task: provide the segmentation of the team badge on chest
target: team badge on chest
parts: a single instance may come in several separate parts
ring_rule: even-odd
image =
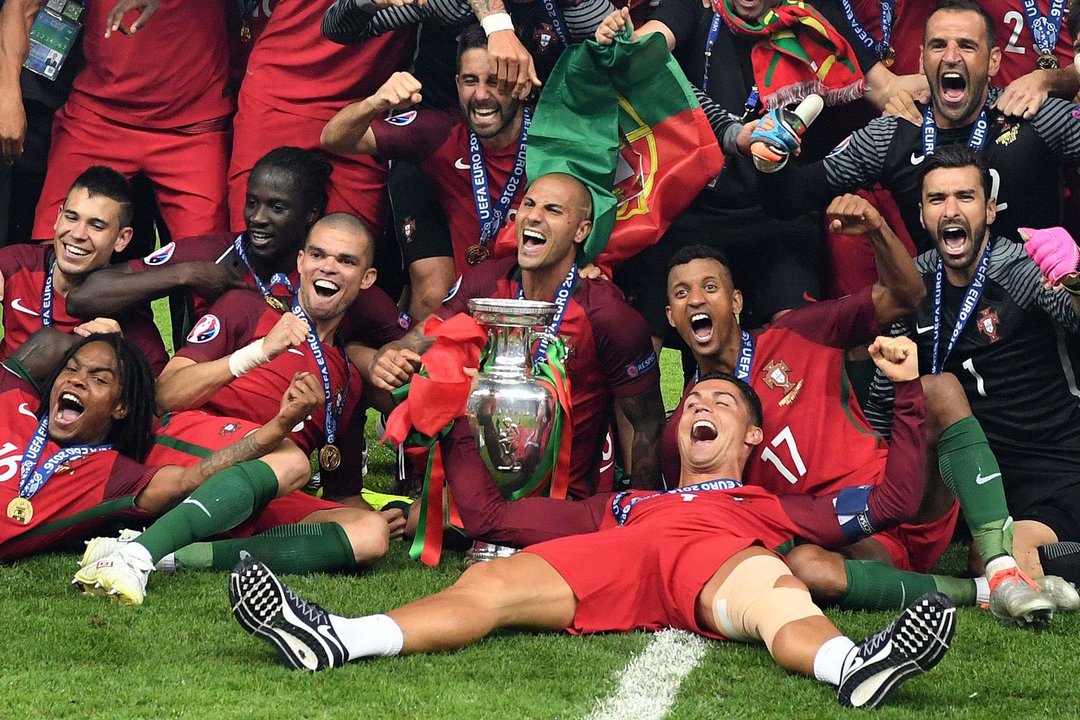
[[[995,140],[996,143],[1003,146],[1007,146],[1014,142],[1017,138],[1020,128],[1019,124],[1015,124],[1005,123],[1000,133]]]
[[[988,337],[991,343],[999,342],[998,329],[1000,321],[996,312],[990,308],[985,308],[979,313],[978,320],[978,327],[981,333]]]
[[[771,389],[781,389],[785,395],[777,402],[780,407],[789,405],[795,401],[803,385],[803,380],[795,381],[791,376],[791,368],[782,360],[771,360],[763,371],[763,382]]]

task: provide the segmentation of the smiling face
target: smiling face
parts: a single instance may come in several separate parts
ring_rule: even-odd
[[[731,335],[739,329],[734,316],[742,310],[742,294],[734,289],[729,271],[717,260],[710,258],[699,258],[673,267],[669,272],[667,290],[668,299],[667,318],[695,355],[709,357],[721,354],[730,342]]]
[[[282,257],[296,252],[303,244],[309,230],[318,217],[318,209],[303,207],[303,192],[296,177],[284,169],[272,166],[257,167],[249,176],[244,212],[244,218],[248,234],[251,254],[257,257],[268,258]]]
[[[576,256],[577,246],[587,238],[592,226],[589,216],[591,202],[587,191],[581,183],[567,175],[551,174],[536,179],[528,188],[517,212],[515,223],[518,246],[518,264],[524,270],[535,271],[547,268],[568,268]]]
[[[300,304],[315,323],[339,318],[355,300],[359,292],[374,283],[376,272],[370,265],[372,257],[371,239],[365,232],[359,231],[350,224],[335,223],[332,215],[319,222],[312,228],[304,248],[298,253],[297,266],[300,277]]]
[[[132,233],[131,227],[120,227],[121,206],[118,201],[101,194],[91,195],[86,188],[77,187],[70,190],[54,226],[54,248],[57,270],[71,281],[108,264],[114,252],[122,251],[130,241]]]
[[[740,467],[754,446],[761,443],[762,431],[753,421],[750,407],[738,386],[731,381],[719,379],[707,379],[696,384],[683,402],[683,411],[678,428],[678,441],[680,456],[684,468],[698,474],[722,472],[733,465]]]
[[[489,73],[490,63],[487,51],[482,48],[472,48],[461,55],[456,81],[461,111],[469,128],[480,140],[489,140],[494,147],[504,147],[517,137],[517,127],[515,120],[520,118],[521,102],[506,93],[499,92],[497,87],[498,76]]]
[[[987,198],[977,168],[973,166],[951,168],[938,168],[928,172],[923,181],[920,207],[922,224],[935,243],[950,277],[965,281],[970,279],[989,235],[989,226],[997,216],[993,198]]]
[[[49,402],[49,437],[62,446],[85,444],[101,444],[107,438],[113,422],[127,416],[128,408],[121,402],[122,382],[116,356],[111,347],[104,342],[91,342],[79,348],[59,373],[50,393]]]
[[[926,24],[921,59],[921,66],[930,87],[937,123],[943,127],[962,126],[974,122],[985,102],[989,79],[997,73],[1001,56],[1000,49],[991,46],[984,19],[979,13],[968,10],[939,10],[931,15]]]
[[[777,5],[779,0],[731,0],[732,9],[737,16],[741,19],[750,22],[758,22],[761,18],[765,11]]]

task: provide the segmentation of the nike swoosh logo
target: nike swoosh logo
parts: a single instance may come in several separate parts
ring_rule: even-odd
[[[18,407],[18,412],[32,418],[37,419],[36,414],[29,409],[28,403],[23,402]]]
[[[923,334],[930,331],[934,329],[934,326],[918,326],[917,324],[916,328],[917,334]]]
[[[304,355],[303,351],[300,350],[295,348],[288,348],[288,352],[296,354],[301,356],[305,356]]]
[[[240,550],[239,552],[239,556],[240,560],[244,560],[248,559],[252,557],[250,553],[245,550]]]
[[[913,152],[910,157],[910,161],[913,166],[916,166],[922,163],[925,159],[925,155],[920,155],[918,156]]]
[[[21,297],[15,297],[11,303],[11,307],[17,311],[37,317],[41,317],[39,313],[23,306]]]
[[[458,158],[454,164],[455,168],[463,170],[471,170],[470,165],[466,164],[463,158]]]
[[[196,506],[202,510],[208,517],[212,518],[211,514],[205,506],[199,501],[190,497],[189,497],[182,501],[182,504],[192,504]]]
[[[976,484],[981,485],[986,483],[990,481],[1001,477],[1001,473],[1000,472],[985,476],[979,473],[976,478]]]

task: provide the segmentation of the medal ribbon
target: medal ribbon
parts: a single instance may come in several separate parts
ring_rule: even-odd
[[[719,13],[713,12],[706,42],[703,76],[701,90],[706,93],[708,89],[712,50],[723,24],[722,17]],[[751,87],[746,100],[742,120],[746,122],[756,109],[760,101],[757,85]]]
[[[741,332],[739,356],[733,373],[736,378],[749,384],[755,349],[753,338],[747,331],[743,330]],[[700,368],[696,368],[693,380],[695,384],[700,381],[701,375]]]
[[[505,222],[511,206],[524,178],[528,130],[531,123],[531,111],[524,107],[514,166],[496,204],[492,205],[489,176],[486,170],[483,151],[476,133],[469,132],[470,173],[476,210],[480,226],[480,244],[486,246]]]
[[[112,445],[82,445],[63,448],[49,458],[38,468],[47,439],[48,429],[48,416],[40,420],[23,457],[20,467],[19,497],[29,500],[49,481],[59,467],[71,459],[85,456],[98,452],[111,449]]]
[[[743,483],[730,479],[716,479],[670,490],[630,499],[624,506],[621,501],[633,491],[624,491],[617,494],[612,498],[611,510],[619,525],[625,525],[633,507],[640,503],[660,496],[695,492],[724,491],[741,488]]]
[[[345,362],[346,376],[341,395],[341,403],[335,402],[332,389],[329,369],[324,355],[322,343],[317,334],[313,323],[299,304],[298,299],[294,297],[291,304],[291,311],[298,317],[307,322],[311,329],[306,338],[307,344],[313,355],[321,377],[325,397],[324,416],[326,443],[331,444],[335,443],[337,424],[344,406],[344,399],[347,392],[350,372],[348,359]]]
[[[1024,14],[1028,25],[1032,33],[1037,51],[1042,55],[1052,56],[1057,43],[1064,15],[1065,0],[1051,0],[1047,15],[1043,16],[1039,10],[1036,0],[1022,0]]]
[[[571,43],[570,34],[569,36],[561,9],[554,0],[542,0],[542,4],[551,21],[552,26],[565,48],[569,48]]]
[[[853,32],[867,49],[875,53],[882,60],[886,52],[891,46],[891,32],[894,16],[894,0],[879,0],[881,20],[882,37],[881,41],[875,40],[870,33],[861,23],[857,17],[851,4],[850,0],[841,0],[847,20]]]
[[[987,101],[972,128],[967,144],[972,150],[981,151],[986,143],[988,135],[987,107],[991,104],[989,95]],[[931,103],[924,111],[922,130],[922,142],[924,156],[932,155],[936,149],[937,139],[937,126],[933,116]]]
[[[948,357],[978,304],[984,290],[991,251],[993,246],[993,238],[989,238],[974,275],[967,289],[944,354],[939,357],[943,286],[943,261],[939,259],[935,276],[933,331],[932,339],[933,343],[931,374],[937,374],[941,372]]]
[[[279,285],[284,286],[291,296],[295,291],[286,274],[280,272],[274,273],[271,277],[269,287],[263,282],[254,269],[249,260],[243,247],[242,239],[243,235],[238,235],[234,240],[233,246],[234,250],[243,262],[254,279],[260,293],[267,298],[273,297],[272,292],[272,288]]]
[[[548,355],[547,348],[552,337],[557,337],[558,331],[564,318],[568,302],[575,288],[578,272],[578,265],[576,260],[572,265],[567,275],[560,285],[555,294],[553,301],[557,307],[551,323],[545,329],[545,334],[540,337],[533,356],[533,364],[534,372],[544,362]],[[520,300],[525,299],[523,283],[519,285],[517,297]]]
[[[48,271],[46,274],[42,295],[41,310],[41,322],[43,327],[50,327],[52,324],[52,311],[54,288],[53,274],[55,267],[55,256],[50,263]]]

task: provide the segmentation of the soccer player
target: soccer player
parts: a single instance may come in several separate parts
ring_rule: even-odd
[[[434,310],[458,274],[490,257],[496,234],[519,203],[526,183],[525,158],[530,112],[520,101],[496,88],[497,77],[490,73],[484,31],[474,24],[462,32],[458,46],[456,79],[460,112],[419,109],[384,120],[385,111],[408,107],[421,100],[421,84],[409,73],[395,73],[376,93],[341,110],[324,128],[321,141],[326,149],[343,154],[363,153],[392,159],[401,158],[416,162],[435,183],[440,201],[450,225],[452,248],[417,248],[425,236],[406,244],[414,309],[422,317]]]
[[[591,230],[591,198],[583,185],[570,175],[550,174],[535,180],[525,192],[515,224],[518,246],[517,257],[490,261],[465,273],[436,314],[444,319],[467,310],[468,299],[490,297],[553,301],[560,307],[548,332],[562,336],[571,350],[565,366],[571,383],[572,438],[569,495],[581,499],[611,489],[611,478],[601,480],[598,465],[605,433],[611,421],[612,398],[633,426],[630,473],[636,486],[659,487],[658,448],[663,419],[657,359],[642,319],[625,302],[617,288],[602,279],[578,279],[578,250]],[[420,356],[432,343],[419,325],[401,340],[378,350],[371,369],[372,382],[381,390],[391,390],[406,383],[420,363]]]
[[[72,185],[54,222],[53,241],[47,244],[17,245],[0,249],[0,293],[3,297],[4,335],[0,345],[0,358],[7,357],[40,327],[53,327],[61,331],[88,334],[89,330],[121,331],[145,353],[156,375],[169,359],[148,307],[97,318],[92,326],[82,327],[84,321],[69,314],[66,304],[67,294],[97,269],[108,264],[114,252],[122,250],[131,240],[132,195],[128,182],[121,174],[106,166],[92,166],[81,174]]]
[[[305,457],[285,437],[292,425],[312,410],[319,400],[312,381],[297,379],[264,426],[249,425],[250,434],[242,435],[201,461],[181,466],[145,461],[154,440],[152,428],[154,380],[142,354],[117,334],[94,334],[73,340],[52,330],[42,330],[0,368],[0,401],[6,438],[0,470],[0,500],[7,514],[0,526],[0,559],[8,561],[61,546],[86,537],[106,520],[123,517],[136,521],[160,515],[207,482],[244,485],[246,478],[259,476],[270,496],[301,485],[307,473]],[[46,367],[52,375],[39,387],[34,378]],[[60,359],[54,364],[40,356]]]
[[[949,644],[956,619],[950,601],[937,593],[920,598],[887,628],[858,645],[842,635],[812,602],[805,588],[770,550],[799,535],[830,543],[858,533],[858,520],[838,518],[831,498],[781,497],[740,483],[742,467],[761,438],[759,402],[750,386],[728,374],[705,376],[686,399],[678,438],[682,460],[679,489],[665,492],[629,491],[573,502],[535,497],[508,503],[494,489],[466,421],[458,422],[444,442],[448,474],[484,491],[486,504],[495,504],[521,520],[507,522],[518,542],[535,542],[516,555],[469,568],[451,588],[382,615],[350,618],[334,615],[290,592],[255,558],[243,561],[229,578],[233,614],[244,629],[275,646],[285,663],[296,669],[320,670],[364,657],[449,650],[470,644],[503,627],[583,633],[682,628],[710,638],[763,642],[779,665],[837,686],[838,701],[847,706],[874,707],[884,702],[903,680],[936,666]],[[890,482],[872,491],[862,515],[894,522],[915,506],[905,494],[921,475],[923,405],[913,344],[881,338],[871,347],[875,359],[896,382],[903,407],[895,416],[894,436],[904,437],[905,451],[890,458]]]

